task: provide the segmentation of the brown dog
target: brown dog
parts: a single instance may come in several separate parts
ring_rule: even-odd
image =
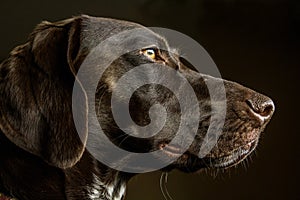
[[[56,199],[78,199],[82,200],[93,199],[116,200],[123,199],[127,182],[134,174],[122,172],[108,167],[95,159],[86,149],[78,134],[78,131],[88,135],[89,130],[84,126],[82,130],[76,130],[72,113],[72,91],[76,75],[82,62],[92,49],[112,34],[116,34],[122,31],[143,27],[137,24],[118,20],[85,16],[81,16],[54,23],[44,22],[38,25],[25,44],[15,48],[0,67],[0,192],[7,195],[21,200]],[[158,135],[148,139],[126,136],[115,124],[110,107],[110,102],[112,87],[112,80],[118,79],[126,72],[140,64],[149,63],[158,63],[175,69],[187,79],[196,93],[202,115],[200,119],[197,135],[187,151],[174,162],[162,170],[171,170],[175,168],[188,172],[193,172],[205,167],[216,168],[230,167],[240,162],[255,149],[260,135],[269,121],[274,111],[273,102],[267,97],[233,82],[223,80],[200,74],[184,59],[155,47],[148,47],[123,55],[112,63],[102,76],[96,95],[97,115],[105,133],[118,147],[135,152],[147,152],[163,148],[166,157],[176,155],[180,148],[169,145],[170,140],[174,137],[180,116],[180,110],[173,95],[165,88],[158,85],[153,86],[149,85],[141,88],[133,95],[130,104],[132,118],[138,125],[146,125],[151,122],[148,113],[150,106],[158,102],[166,107],[169,115],[166,125]],[[218,121],[218,114],[213,111],[206,82],[219,83],[221,81],[225,84],[227,103],[225,124],[217,145],[203,158],[198,157],[200,146],[210,124],[210,120],[214,115]],[[87,120],[83,114],[82,121]],[[219,89],[217,84],[215,90]]]

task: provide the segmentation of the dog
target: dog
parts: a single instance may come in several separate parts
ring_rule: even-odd
[[[80,130],[84,138],[91,134],[87,127],[77,130],[75,124],[72,113],[72,94],[74,83],[82,81],[76,77],[81,65],[90,52],[100,43],[114,34],[137,28],[148,29],[141,25],[126,21],[82,15],[54,23],[44,22],[38,25],[30,35],[26,43],[13,49],[8,57],[0,66],[0,193],[8,199],[13,198],[24,200],[54,199],[81,200],[101,199],[106,200],[120,200],[125,198],[126,183],[136,174],[114,169],[99,161],[86,148],[85,140],[80,137]],[[176,160],[160,170],[167,171],[177,169],[187,172],[194,172],[206,168],[228,168],[241,162],[254,150],[258,143],[261,134],[270,120],[275,110],[274,104],[270,98],[234,82],[224,80],[199,73],[194,66],[185,59],[174,53],[154,47],[146,46],[136,51],[129,51],[117,58],[104,72],[99,82],[95,95],[97,118],[107,137],[118,147],[133,152],[141,153],[162,150],[164,157],[175,157],[180,154]],[[197,132],[187,150],[181,153],[181,146],[173,146],[170,142],[175,135],[181,118],[180,107],[173,94],[166,88],[159,85],[146,85],[140,88],[132,95],[129,107],[132,120],[140,126],[145,126],[150,123],[149,110],[156,102],[165,106],[168,117],[164,127],[157,135],[145,139],[126,135],[115,123],[111,109],[110,101],[115,83],[122,75],[139,65],[148,63],[156,64],[167,68],[171,68],[186,78],[194,91],[198,102],[196,106],[201,114],[198,124]],[[198,154],[202,143],[211,123],[211,119],[218,121],[221,117],[213,108],[216,103],[210,101],[210,92],[207,86],[208,82],[215,86],[214,91],[218,92],[221,82],[225,89],[226,99],[217,96],[217,99],[226,101],[224,126],[216,144],[206,156],[200,158]],[[167,48],[168,44],[158,35],[153,33],[155,38]],[[86,113],[88,109],[83,105],[82,122],[87,120]],[[82,94],[86,90],[82,86]]]

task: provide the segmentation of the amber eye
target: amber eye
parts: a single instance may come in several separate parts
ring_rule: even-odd
[[[147,48],[149,49],[145,49],[141,51],[142,53],[143,54],[151,59],[155,59],[156,57],[156,50],[152,48]]]

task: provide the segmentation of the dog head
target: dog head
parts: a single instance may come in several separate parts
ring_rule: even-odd
[[[177,53],[171,50],[167,43],[162,37],[138,24],[116,20],[82,16],[55,23],[44,22],[36,28],[25,45],[16,48],[11,54],[10,58],[2,64],[0,81],[1,85],[0,122],[0,127],[3,133],[16,145],[42,158],[51,165],[63,168],[71,167],[80,160],[91,130],[88,129],[88,97],[83,83],[93,80],[83,80],[77,75],[83,62],[97,45],[113,35],[126,31],[138,28],[143,30],[145,34],[137,38],[132,42],[139,42],[139,48],[127,51],[113,60],[105,70],[97,83],[95,95],[95,107],[97,119],[106,136],[118,147],[131,152],[144,153],[161,150],[163,156],[170,158],[176,158],[165,170],[176,168],[189,172],[195,171],[205,167],[229,167],[240,162],[255,149],[261,133],[269,121],[274,111],[274,104],[269,98],[252,90],[235,83],[199,73],[195,67]],[[138,83],[151,78],[151,70],[155,73],[156,69],[169,70],[181,77],[185,78],[193,90],[197,101],[191,108],[199,111],[200,115],[197,124],[195,134],[190,133],[189,124],[184,130],[183,140],[177,139],[175,143],[171,143],[181,125],[181,120],[190,121],[192,116],[182,114],[182,108],[176,95],[170,89],[159,84],[147,84],[137,88],[131,96],[128,105],[128,111],[132,120],[137,126],[146,127],[152,123],[160,123],[151,114],[151,109],[157,105],[163,106],[165,110],[165,121],[162,128],[156,135],[145,138],[138,137],[143,133],[134,130],[125,118],[121,130],[114,118],[111,99],[116,88],[117,82],[124,74],[141,65],[150,65],[154,68],[144,73],[135,74],[131,78],[132,87]],[[210,152],[203,157],[199,157],[199,152],[209,129],[212,133],[223,118],[225,119],[221,134]],[[80,89],[76,104],[81,112],[75,117],[80,119],[84,125],[76,129],[73,119],[72,110],[72,90],[74,83],[78,83]],[[167,76],[166,80],[175,85],[179,92],[184,90],[184,84],[178,83],[173,76]],[[117,104],[121,106],[126,103],[121,92],[115,95]],[[103,48],[104,56],[111,56],[114,52]],[[133,135],[125,134],[124,129],[132,130]],[[96,65],[93,70],[97,71],[104,66]],[[185,144],[179,141],[189,141],[188,147],[184,148]],[[158,120],[160,112],[153,112]],[[211,93],[216,94],[212,100]]]

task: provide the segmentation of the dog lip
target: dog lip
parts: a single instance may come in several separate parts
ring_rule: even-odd
[[[255,148],[258,142],[258,139],[256,139],[232,151],[231,154],[223,157],[214,159],[214,162],[213,162],[211,167],[218,168],[229,168],[238,164],[244,160]]]
[[[181,145],[172,144],[171,146],[169,143],[163,142],[159,144],[159,149],[161,150],[169,156],[174,157],[178,157],[184,154],[184,153],[181,147],[179,146]]]

